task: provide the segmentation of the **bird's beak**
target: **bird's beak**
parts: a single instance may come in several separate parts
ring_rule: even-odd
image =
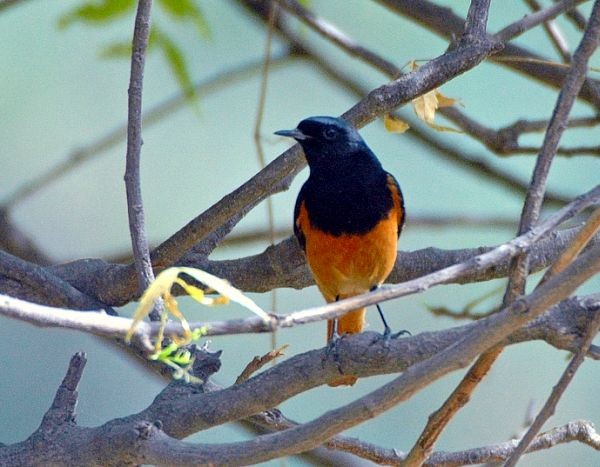
[[[281,130],[274,132],[274,134],[286,137],[290,137],[295,139],[299,141],[304,140],[308,138],[308,136],[303,133],[299,129],[295,128],[297,129],[287,130]]]

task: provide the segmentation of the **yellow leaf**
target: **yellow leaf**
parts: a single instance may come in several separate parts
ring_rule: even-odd
[[[187,267],[171,267],[158,274],[153,282],[142,295],[138,307],[133,316],[133,322],[125,337],[126,342],[130,341],[137,326],[152,310],[157,299],[163,298],[166,310],[178,319],[184,329],[184,341],[190,341],[192,332],[183,314],[179,308],[177,302],[170,292],[173,285],[178,284],[195,300],[205,305],[215,305],[227,303],[231,300],[243,306],[256,314],[264,320],[269,321],[269,315],[264,311],[253,301],[226,281],[201,270]],[[205,292],[201,289],[189,284],[177,276],[182,273],[187,274],[222,295],[215,298],[207,297]],[[167,312],[163,311],[161,318],[163,325],[166,324]],[[160,342],[157,342],[157,350],[160,350]]]
[[[182,287],[189,296],[198,302],[204,304],[205,298],[205,294],[203,290],[187,283],[181,278],[177,277],[176,283]]]
[[[440,108],[453,106],[457,101],[456,99],[448,97],[441,93],[438,88],[432,90],[412,100],[414,110],[417,116],[429,126],[437,131],[441,131],[462,133],[462,131],[453,128],[440,125],[434,123],[435,115],[437,109]],[[414,60],[411,64],[411,70],[415,70],[419,67]]]
[[[429,127],[438,131],[442,132],[463,133],[463,131],[452,127],[444,126],[431,122],[426,122]]]
[[[165,295],[165,293],[169,293],[170,289],[178,274],[172,267],[161,272],[144,292],[140,300],[137,308],[133,316],[133,322],[125,338],[125,342],[129,342],[138,324],[150,313],[154,306],[155,301]]]
[[[246,296],[238,289],[232,286],[226,281],[201,270],[187,267],[179,267],[178,270],[189,275],[200,282],[205,284],[223,296],[243,306],[257,315],[266,321],[270,321],[270,316],[252,300]]]
[[[422,120],[428,123],[432,123],[435,117],[435,112],[438,107],[438,100],[436,94],[437,90],[435,89],[416,98],[412,101],[415,113]]]
[[[384,114],[384,126],[387,131],[393,133],[403,133],[407,131],[410,127],[406,122],[390,114]]]
[[[452,98],[450,98],[444,95],[437,89],[436,90],[436,95],[438,103],[438,107],[440,108],[453,106],[457,101],[456,99]]]

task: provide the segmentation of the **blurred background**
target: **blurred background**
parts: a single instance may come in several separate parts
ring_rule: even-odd
[[[55,2],[25,0],[0,11],[0,74],[0,205],[12,199],[19,189],[81,150],[89,149],[126,123],[129,61],[118,58],[120,45],[131,40],[134,11],[97,24],[76,20],[71,14],[85,2],[74,0]],[[142,182],[148,238],[155,246],[261,169],[253,136],[261,84],[260,70],[265,50],[267,29],[233,1],[197,0],[203,16],[194,23],[177,22],[155,1],[153,20],[184,57],[190,82],[211,84],[190,102],[144,126],[142,156]],[[73,353],[84,350],[89,360],[80,388],[78,422],[89,427],[145,408],[165,384],[98,339],[77,332],[41,329],[0,317],[1,405],[0,442],[11,443],[25,439],[37,428],[54,395]],[[405,195],[409,218],[401,239],[401,250],[414,250],[432,246],[450,249],[495,245],[513,238],[524,196],[451,161],[408,134],[397,135],[386,132],[380,119],[360,131],[387,169],[398,178]],[[20,197],[10,205],[10,218],[53,263],[83,258],[112,258],[130,254],[124,182],[125,140],[117,138],[114,144],[32,194]],[[436,447],[441,450],[459,450],[505,441],[520,432],[530,404],[541,405],[565,367],[567,354],[535,341],[507,349],[469,403],[450,424]],[[261,132],[264,154],[269,162],[290,145],[272,132],[293,127],[305,116],[341,114],[361,98],[322,73],[311,61],[286,57],[285,42],[275,37]],[[443,93],[459,100],[469,116],[495,129],[522,119],[549,119],[559,92],[488,62],[443,86]],[[373,2],[361,0],[310,0],[311,9],[400,67],[412,60],[429,60],[443,53],[449,43]],[[393,329],[409,329],[413,334],[463,324],[449,317],[434,317],[429,308],[442,306],[459,312],[474,300],[491,293],[474,311],[486,312],[501,301],[504,279],[479,284],[440,287],[383,306]],[[345,433],[390,448],[410,450],[431,412],[438,408],[463,374],[457,371],[380,417]],[[596,399],[600,368],[592,361],[585,362],[546,428],[579,419],[600,422],[600,406]],[[393,377],[366,378],[350,389],[316,388],[281,405],[284,414],[300,422],[311,420],[325,410],[348,403]],[[215,380],[229,386],[253,356],[267,352],[273,343],[269,334],[212,338],[211,349],[223,349],[223,366]],[[550,173],[549,190],[569,199],[598,184],[599,157],[557,158]],[[535,159],[532,155],[500,158],[463,133],[439,133],[420,127],[445,144],[528,183]],[[155,52],[147,58],[144,86],[144,110],[149,110],[180,94],[187,78],[176,75],[165,53]],[[387,82],[387,77],[340,51],[305,26],[292,22],[298,34],[367,91]],[[524,457],[522,466],[598,465],[598,454],[584,444],[572,443]],[[289,344],[288,356],[325,345],[324,322],[278,332],[276,345]],[[296,178],[290,190],[272,197],[276,230],[285,236],[290,233],[294,200],[307,174],[306,169]],[[302,290],[276,290],[277,311],[283,313],[322,303],[322,298],[314,287]],[[530,12],[524,2],[492,2],[489,31],[496,31]],[[234,306],[207,309],[182,298],[181,303],[191,321],[245,317],[247,312]],[[268,245],[268,236],[257,241],[223,244],[212,258],[235,258],[260,252]],[[196,434],[191,440],[205,442],[246,439],[251,435],[234,423]],[[267,230],[267,209],[263,202],[234,229],[231,237]],[[541,27],[522,35],[516,42],[559,60]],[[599,133],[572,129],[563,140],[570,145],[600,145]],[[558,22],[573,50],[579,42],[580,32],[561,17]],[[463,0],[436,1],[464,18],[470,2]],[[272,308],[272,294],[250,294],[263,308]],[[310,461],[296,457],[268,465],[309,465]],[[466,218],[477,222],[426,223],[426,219]],[[592,110],[578,101],[573,115],[592,116]],[[369,310],[370,330],[381,328],[375,310]],[[542,134],[523,137],[523,144],[540,145]],[[600,280],[583,286],[579,293],[597,292]],[[415,120],[412,108],[400,113]],[[598,52],[591,65],[600,66]],[[589,13],[589,2],[580,11]]]

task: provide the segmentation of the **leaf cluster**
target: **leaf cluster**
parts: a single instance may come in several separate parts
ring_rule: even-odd
[[[165,28],[159,26],[155,17],[152,23],[148,47],[148,53],[157,53],[161,54],[181,90],[189,101],[195,101],[196,97],[188,62],[183,51],[182,44]],[[89,26],[104,26],[109,23],[134,15],[136,2],[132,0],[90,0],[66,12],[59,18],[58,25],[61,30],[78,23],[82,23]],[[210,39],[210,30],[204,14],[195,0],[157,0],[157,4],[169,20],[179,24],[191,25],[200,39],[205,40]],[[132,50],[131,42],[127,40],[119,40],[110,43],[103,47],[99,53],[100,57],[107,59],[130,59]]]

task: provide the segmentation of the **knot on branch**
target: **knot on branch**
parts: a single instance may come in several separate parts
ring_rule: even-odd
[[[144,420],[135,423],[134,428],[135,433],[138,440],[142,441],[146,441],[154,437],[162,431],[163,423],[159,420],[152,422]]]

